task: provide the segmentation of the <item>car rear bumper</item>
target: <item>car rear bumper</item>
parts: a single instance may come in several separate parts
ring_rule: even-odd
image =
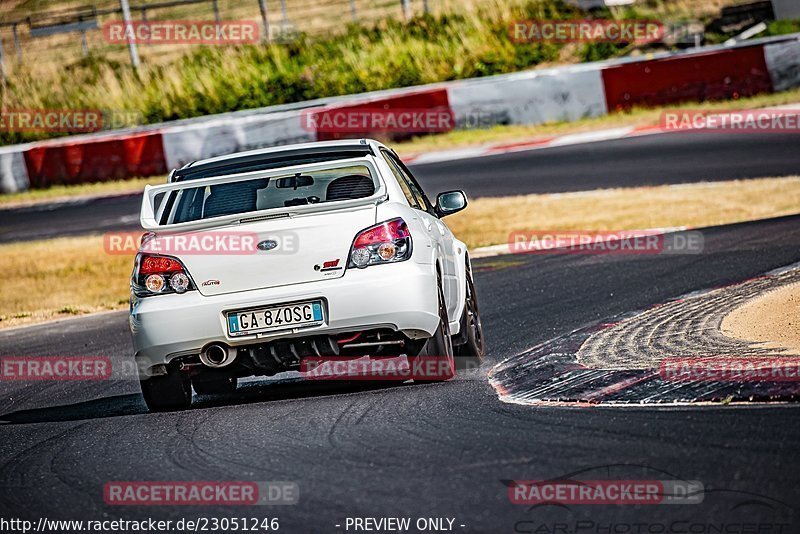
[[[349,270],[341,278],[265,289],[204,297],[197,291],[134,300],[131,307],[130,324],[137,363],[146,367],[167,363],[175,357],[199,353],[208,344],[218,342],[237,347],[278,339],[357,331],[375,328],[391,328],[415,338],[432,336],[438,324],[436,277],[432,266],[411,261]],[[254,335],[232,337],[228,334],[226,312],[241,309],[315,299],[323,300],[325,323],[319,326]]]

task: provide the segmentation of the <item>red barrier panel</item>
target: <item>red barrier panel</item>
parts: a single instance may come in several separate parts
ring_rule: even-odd
[[[763,47],[754,46],[728,50],[714,51],[708,53],[628,63],[605,68],[602,72],[607,102],[609,111],[631,108],[636,105],[643,106],[653,106],[693,101],[732,99],[774,91],[764,56]]]
[[[303,127],[317,132],[317,140],[321,141],[349,138],[376,137],[395,141],[426,133],[440,133],[455,129],[455,118],[449,104],[448,93],[445,88],[413,92],[409,94],[395,95],[360,103],[327,107],[319,110],[308,110],[302,119]],[[336,124],[343,124],[343,119],[353,119],[350,127],[337,128]],[[358,124],[371,123],[372,127],[361,128]]]
[[[31,188],[42,188],[58,184],[71,184],[108,181],[143,176],[162,174],[167,173],[161,133],[156,131],[125,135],[113,136],[69,142],[68,140],[42,143],[27,150],[24,154]]]

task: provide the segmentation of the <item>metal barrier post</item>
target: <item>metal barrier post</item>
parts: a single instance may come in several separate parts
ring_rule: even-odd
[[[137,72],[140,64],[138,52],[134,38],[133,29],[131,18],[130,8],[128,0],[120,0],[121,7],[123,16],[124,26],[127,36],[132,65]]]
[[[261,15],[264,34],[262,40],[267,42],[270,40],[269,31],[269,27],[268,14],[267,9],[266,0],[259,0],[259,4]]]
[[[217,0],[212,0],[212,7],[214,15],[216,26],[219,26],[221,22],[220,17],[219,8]]]
[[[356,24],[358,20],[355,0],[350,0],[350,5],[352,21]]]
[[[287,27],[289,22],[288,19],[286,4],[285,0],[280,0],[282,15],[282,23],[284,28],[286,28]]]
[[[0,79],[1,77],[4,88],[7,80],[7,76],[5,68],[5,55],[3,46],[2,41],[2,34],[0,34]]]
[[[22,51],[17,30],[17,23],[12,24],[12,30],[14,41],[17,57],[18,62],[22,62]]]

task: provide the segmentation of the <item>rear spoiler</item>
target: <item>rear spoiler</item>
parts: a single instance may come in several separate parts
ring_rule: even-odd
[[[305,147],[268,151],[258,150],[201,162],[193,162],[181,168],[172,171],[168,179],[169,183],[214,177],[273,169],[293,165],[301,165],[320,162],[335,162],[339,160],[375,156],[371,146],[363,140],[357,144]]]
[[[349,208],[384,201],[387,197],[387,189],[374,164],[368,157],[339,163],[327,162],[292,166],[274,169],[222,176],[196,179],[190,181],[174,182],[156,186],[146,185],[140,215],[140,223],[143,229],[150,231],[160,230],[181,231],[236,224],[255,219],[264,219],[276,217],[290,217]],[[288,207],[281,207],[264,210],[253,211],[175,224],[159,224],[168,195],[187,189],[253,180],[309,171],[329,170],[338,168],[351,167],[356,164],[366,166],[377,182],[375,194],[364,198]],[[161,201],[156,203],[160,194]]]

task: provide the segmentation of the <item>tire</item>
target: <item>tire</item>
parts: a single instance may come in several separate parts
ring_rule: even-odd
[[[238,383],[238,378],[233,376],[220,376],[222,377],[204,378],[192,378],[192,385],[196,393],[200,395],[209,395],[228,394],[232,393],[236,390]]]
[[[477,294],[474,287],[470,264],[468,261],[466,271],[466,285],[467,292],[464,311],[461,320],[461,332],[467,334],[461,338],[466,340],[454,348],[456,368],[460,370],[474,369],[480,367],[485,357],[485,344],[479,310]]]
[[[140,379],[140,385],[145,402],[149,410],[153,412],[180,410],[188,408],[192,401],[191,381],[179,371],[175,369],[168,369],[167,375],[154,376]]]
[[[436,363],[435,368],[434,378],[413,379],[417,383],[428,383],[446,381],[455,376],[455,365],[452,342],[444,297],[440,284],[437,284],[438,296],[439,324],[433,336],[427,339],[421,349],[415,357],[408,359],[412,369],[428,369],[425,363],[430,362]]]

